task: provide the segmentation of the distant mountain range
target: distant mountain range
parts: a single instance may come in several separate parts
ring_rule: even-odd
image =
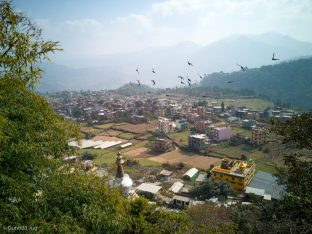
[[[188,76],[190,79],[199,81],[199,75],[207,74],[215,72],[231,72],[239,69],[237,63],[252,68],[273,64],[271,58],[274,51],[277,57],[284,61],[295,58],[312,55],[312,43],[302,42],[287,36],[276,33],[265,33],[267,34],[249,36],[247,35],[236,35],[218,41],[205,46],[200,46],[190,42],[185,42],[174,46],[166,47],[148,48],[138,52],[122,54],[106,55],[86,60],[82,59],[75,60],[75,66],[80,68],[72,68],[61,65],[51,63],[44,66],[46,71],[41,82],[38,86],[38,90],[43,92],[50,91],[75,90],[98,90],[115,88],[131,81],[135,83],[138,78],[144,84],[151,85],[151,78],[156,81],[156,88],[173,87],[180,85],[178,75]],[[188,60],[193,63],[194,67],[186,65]],[[139,70],[139,75],[135,72],[137,67]],[[157,72],[152,74],[152,68]]]
[[[242,71],[238,71],[230,73],[225,73],[221,72],[208,75],[201,81],[200,86],[217,86],[221,88],[238,89],[247,89],[254,90],[259,95],[265,96],[273,101],[291,105],[295,107],[299,107],[306,110],[312,110],[312,57],[304,59],[299,59],[291,61],[279,63],[272,65],[262,66],[261,68],[249,69]]]

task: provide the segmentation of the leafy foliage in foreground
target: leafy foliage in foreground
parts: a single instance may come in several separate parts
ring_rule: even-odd
[[[42,71],[37,64],[44,60],[49,60],[48,53],[61,50],[58,46],[58,42],[48,41],[43,41],[41,29],[34,24],[22,13],[16,11],[12,5],[11,1],[5,0],[0,2],[0,62],[1,72],[0,77],[8,77],[24,81],[29,87],[33,87],[39,81]]]
[[[278,174],[280,181],[286,188],[286,192],[282,200],[271,203],[261,203],[246,207],[240,206],[235,210],[234,220],[237,224],[241,233],[312,233],[312,199],[311,195],[312,187],[312,178],[311,143],[312,131],[308,131],[311,125],[312,114],[303,113],[302,115],[294,117],[289,121],[285,123],[273,122],[272,130],[283,135],[285,144],[293,143],[301,149],[310,150],[308,155],[301,155],[300,151],[286,155],[284,156],[285,167],[280,169]]]
[[[219,180],[209,179],[209,180],[200,185],[196,186],[193,190],[192,192],[193,196],[195,196],[201,199],[209,199],[213,197],[226,198],[230,195],[234,195],[236,193],[235,192],[229,185],[229,184],[224,181]]]

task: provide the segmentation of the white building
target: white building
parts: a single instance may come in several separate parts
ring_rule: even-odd
[[[163,117],[159,117],[158,120],[158,125],[157,132],[161,134],[165,134],[169,133],[171,129],[170,120],[168,119]]]

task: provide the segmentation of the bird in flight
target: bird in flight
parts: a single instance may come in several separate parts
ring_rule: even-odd
[[[137,67],[136,71],[138,74],[139,76],[139,71]]]
[[[228,81],[228,83],[233,83],[235,81],[230,80],[232,81]]]
[[[238,64],[237,65],[242,69],[240,70],[245,71],[245,69],[242,65]]]
[[[208,96],[206,95],[201,96],[204,98],[208,98]]]
[[[139,87],[141,84],[139,80],[137,80],[138,84]]]
[[[166,94],[166,97],[174,97],[174,95]]]
[[[152,73],[156,73],[153,67],[152,72]]]
[[[188,82],[191,82],[191,79],[188,78],[188,80],[187,78]]]
[[[189,66],[193,66],[193,64],[189,61],[187,61],[187,62]]]
[[[184,78],[183,76],[179,76],[177,77],[181,79],[181,81],[185,79]]]
[[[181,79],[181,84],[186,84],[182,81]]]
[[[198,76],[201,78],[199,79],[203,79],[203,78],[199,73]]]
[[[154,87],[155,84],[155,80],[151,80],[153,84]]]
[[[273,61],[278,60],[280,59],[275,58],[275,53],[273,53],[272,59]]]
[[[191,83],[188,81],[187,81],[189,86],[191,86]]]

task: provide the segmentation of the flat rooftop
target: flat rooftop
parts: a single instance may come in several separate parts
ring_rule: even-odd
[[[232,175],[243,178],[253,169],[255,168],[255,163],[253,162],[248,162],[237,160],[233,160],[233,166],[228,169],[220,167],[222,166],[216,166],[210,171],[224,174]],[[241,167],[245,169],[243,171],[240,169]]]
[[[150,193],[155,194],[163,187],[159,186],[149,183],[143,183],[136,188],[136,189],[143,192],[147,192]]]

